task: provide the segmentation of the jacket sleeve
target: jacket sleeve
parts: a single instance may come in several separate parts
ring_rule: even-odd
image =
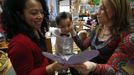
[[[77,46],[82,50],[84,50],[88,48],[90,45],[91,47],[91,42],[96,33],[96,31],[98,28],[97,26],[96,28],[89,32],[88,31],[89,35],[85,40],[84,38],[83,42],[79,37],[78,35],[72,37]]]
[[[31,48],[25,44],[24,44],[20,42],[14,42],[16,43],[12,42],[9,46],[9,49],[8,54],[14,68],[17,75],[45,75],[46,73],[45,74],[46,70],[45,69],[47,64],[48,64],[47,60],[45,57],[42,63],[39,67],[35,67],[34,64],[35,63],[34,60],[35,60],[32,53]]]
[[[97,66],[95,72],[95,73],[103,75],[115,75],[116,72],[121,70],[121,66],[126,64],[127,62],[133,58],[134,58],[134,34],[131,34],[127,35],[127,36],[123,38],[123,41],[119,43],[118,47],[112,55],[108,61],[108,63],[106,64],[97,64]]]
[[[78,35],[74,36],[73,35],[73,39],[76,44],[81,50],[85,50],[86,49],[90,46],[91,42],[89,37],[87,38],[83,41],[80,39]]]

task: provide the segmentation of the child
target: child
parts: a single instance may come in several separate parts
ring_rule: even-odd
[[[56,38],[55,48],[56,52],[54,52],[58,55],[63,56],[69,56],[73,54],[73,40],[71,34],[69,33],[70,31],[70,26],[73,26],[71,25],[72,23],[72,17],[70,13],[66,12],[63,12],[59,13],[59,14],[56,18],[57,29],[55,30],[53,34]],[[64,70],[57,75],[66,75],[71,73],[67,72],[70,70]]]
[[[70,33],[69,34],[71,23],[72,25],[72,17],[70,13],[66,12],[63,12],[59,13],[59,14],[56,18],[56,23],[58,28],[53,32],[55,33],[53,33],[56,38],[55,48],[56,50],[56,54],[59,55],[64,55],[62,56],[67,55],[71,55],[73,52],[73,40]]]

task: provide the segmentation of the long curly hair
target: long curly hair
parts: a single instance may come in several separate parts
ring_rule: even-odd
[[[22,13],[23,15],[23,11],[25,8],[25,4],[27,0],[5,0],[3,7],[2,19],[3,25],[4,23],[4,28],[6,32],[7,36],[8,39],[12,39],[11,38],[19,33],[20,33],[24,34],[28,36],[35,42],[37,42],[37,38],[34,33],[32,29],[21,17]],[[48,8],[45,0],[35,0],[39,2],[40,2],[43,8],[45,17],[44,16],[43,22],[40,29],[43,34],[44,36],[45,34],[45,32],[48,31],[48,22],[47,24],[48,20],[48,14],[49,16],[48,9]]]

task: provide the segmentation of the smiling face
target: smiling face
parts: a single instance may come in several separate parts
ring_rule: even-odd
[[[100,7],[97,14],[98,21],[102,24],[105,24],[112,20],[113,13],[111,12],[113,12],[109,2],[108,0],[102,0],[100,6]]]
[[[27,0],[27,1],[25,5],[24,11],[22,12],[24,12],[22,16],[22,17],[26,22],[27,23],[35,30],[39,30],[43,21],[44,16],[43,9],[41,3],[36,0]]]

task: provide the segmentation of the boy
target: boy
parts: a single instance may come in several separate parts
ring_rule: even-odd
[[[54,52],[58,55],[65,56],[69,56],[73,54],[73,40],[71,34],[69,33],[70,31],[70,27],[72,23],[72,17],[70,13],[66,12],[63,12],[59,13],[59,14],[56,18],[57,29],[55,30],[53,34],[56,38],[55,48],[56,52]],[[68,74],[68,70],[63,70],[62,72],[57,75],[64,75]]]
[[[59,14],[56,18],[56,23],[58,28],[53,32],[55,33],[53,33],[56,38],[55,48],[56,50],[56,54],[59,55],[63,55],[61,56],[67,55],[71,55],[73,52],[73,40],[70,33],[69,34],[71,23],[72,25],[72,17],[70,13],[66,12],[63,12],[59,13]]]

